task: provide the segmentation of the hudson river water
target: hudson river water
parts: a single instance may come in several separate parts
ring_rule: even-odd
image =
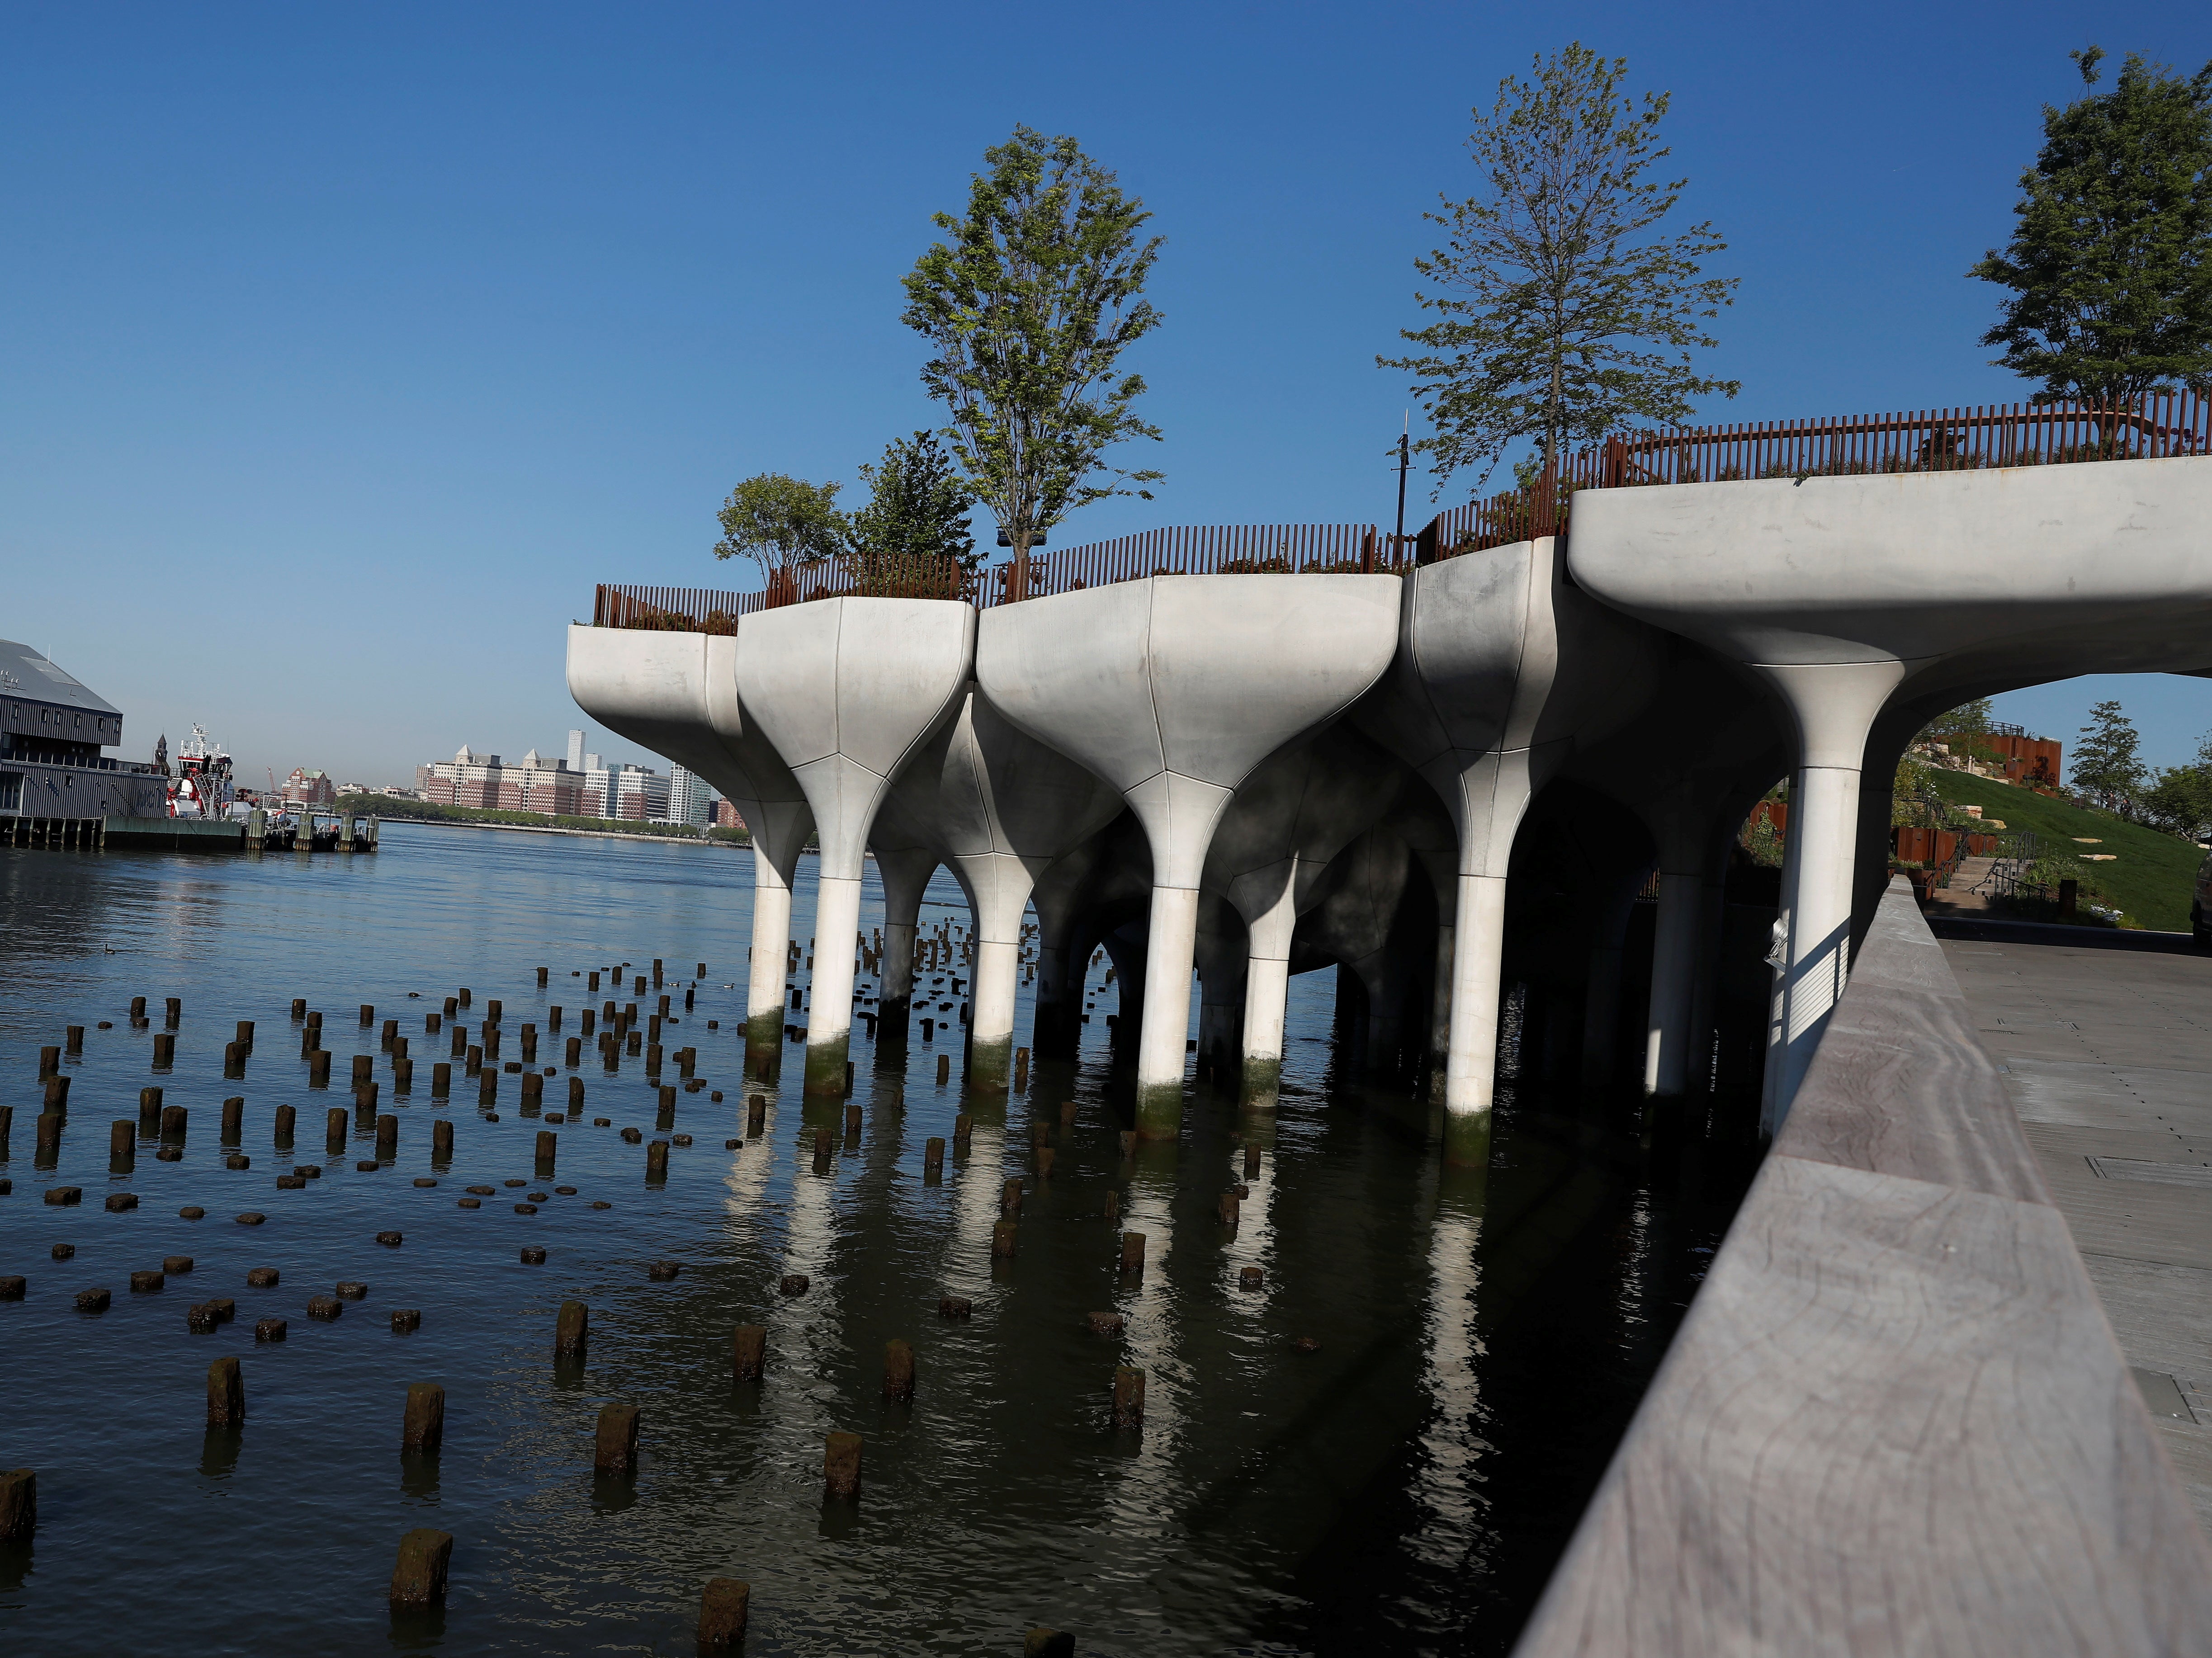
[[[1031,1626],[1070,1630],[1086,1655],[1490,1653],[1509,1649],[1723,1230],[1747,1173],[1741,1153],[1663,1149],[1508,1099],[1486,1181],[1441,1169],[1427,1107],[1407,1090],[1336,1074],[1328,973],[1294,980],[1282,1107],[1263,1121],[1194,1084],[1182,1142],[1124,1159],[1104,1023],[1116,994],[1093,969],[1082,1065],[1042,1066],[1002,1111],[975,1103],[972,1151],[927,1181],[923,1148],[963,1108],[916,1028],[904,1077],[879,1073],[855,1028],[860,1135],[845,1139],[840,1104],[803,1108],[795,1048],[779,1088],[740,1076],[751,868],[742,850],[386,824],[378,856],[223,857],[0,850],[0,1102],[15,1108],[0,1205],[0,1273],[27,1277],[27,1297],[0,1303],[0,1467],[37,1470],[40,1525],[30,1549],[0,1554],[0,1649],[13,1654],[690,1653],[702,1583],[720,1574],[751,1583],[751,1654],[1017,1654]],[[457,1066],[451,1101],[431,1098],[431,1065],[450,1056],[422,1018],[465,985],[471,1034],[496,996],[509,1059],[524,1025],[612,999],[656,1003],[571,975],[659,957],[707,1091],[679,1093],[665,1185],[644,1174],[658,1102],[640,1058],[610,1073],[586,1040],[584,1121],[561,1123],[556,1174],[538,1175],[516,1075],[501,1075],[495,1121]],[[395,1630],[385,1599],[398,1537],[427,1525],[456,1538],[443,1618]],[[151,1083],[190,1115],[182,1159],[111,1169],[107,1132]],[[345,1102],[353,1054],[372,1054],[398,1156],[378,1164],[371,1131],[327,1153],[325,1109]],[[38,1049],[85,1024],[57,1167],[37,1168]],[[641,1407],[641,1467],[626,1482],[594,1476],[594,1418],[610,1400]],[[404,1389],[428,1380],[447,1389],[443,1453],[425,1461],[399,1453]],[[236,1434],[204,1429],[206,1369],[226,1353],[242,1361],[247,1418]],[[824,1503],[823,1435],[866,1436],[858,1504]],[[556,1371],[552,1320],[568,1297],[591,1306],[588,1361]],[[310,1088],[292,998],[323,1012],[335,1086]],[[1115,1430],[1109,1395],[1117,1363],[1148,1373],[1142,1430]],[[988,1254],[1005,1180],[1030,1176],[1012,1260]],[[913,1343],[920,1385],[910,1406],[881,1396],[884,1342]],[[731,1329],[768,1328],[765,1380],[732,1381]],[[397,1097],[378,1030],[389,1016],[412,1044],[414,1092]],[[226,1168],[220,1102],[243,1095],[245,1170]],[[223,1079],[222,1048],[240,1018],[257,1024],[243,1081]],[[169,996],[183,1001],[173,1072],[149,1068]],[[1140,1284],[1114,1271],[1124,1227],[1150,1239]],[[333,1323],[305,1315],[341,1279],[368,1285]],[[192,1334],[188,1306],[233,1297],[235,1321]],[[966,921],[956,888],[941,874],[924,920]],[[158,1292],[131,1293],[131,1272],[191,1256]],[[768,1096],[767,1132],[733,1151],[753,1091]],[[1036,1182],[1030,1128],[1053,1123],[1051,1178]],[[840,1128],[829,1172],[814,1172],[815,1126]],[[1249,1187],[1233,1231],[1215,1218],[1218,1193]],[[299,1108],[296,1147],[271,1145],[281,1103]],[[432,1163],[432,1123],[454,1124],[451,1167]],[[256,1343],[257,1319],[288,1319],[284,1342]],[[77,1291],[111,1289],[106,1312],[77,1312]],[[939,1318],[943,1294],[973,1301],[967,1321]],[[274,1178],[310,1163],[323,1172],[295,1191]],[[1121,1315],[1118,1337],[1087,1329],[1092,1310]],[[545,1083],[547,1110],[566,1106],[567,1070]],[[420,1309],[419,1331],[394,1333],[392,1309]]]

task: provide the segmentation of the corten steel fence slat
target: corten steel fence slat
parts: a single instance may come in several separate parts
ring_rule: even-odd
[[[594,601],[594,625],[731,632],[740,616],[787,604],[854,593],[968,600],[984,607],[1161,574],[1403,570],[1412,566],[1567,531],[1576,490],[1765,478],[1910,473],[2106,460],[2212,455],[2212,398],[2185,392],[2153,394],[2123,404],[1995,404],[1868,416],[1830,416],[1619,434],[1561,459],[1556,477],[1445,510],[1418,535],[1399,538],[1369,525],[1178,526],[1029,556],[1026,580],[1018,592],[1007,565],[965,577],[948,562],[887,568],[842,556],[777,572],[766,591],[743,594],[703,589],[600,585]]]

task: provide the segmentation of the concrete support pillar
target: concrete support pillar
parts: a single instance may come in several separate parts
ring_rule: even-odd
[[[1642,1090],[1651,1098],[1676,1100],[1687,1092],[1701,908],[1709,865],[1707,814],[1696,790],[1679,786],[1662,801],[1653,826],[1660,853],[1658,890]]]
[[[873,856],[884,896],[884,945],[880,960],[877,1046],[879,1064],[891,1060],[906,1048],[910,1037],[911,1009],[920,903],[939,861],[935,852],[918,847],[890,850],[878,844]]]
[[[788,768],[811,811],[820,847],[813,975],[805,1087],[811,1094],[842,1094],[848,1057],[856,933],[866,851],[878,811],[895,778],[925,740],[954,714],[973,664],[976,611],[964,602],[848,597],[781,607],[745,616],[738,625],[736,681],[742,708]]]
[[[1396,577],[1296,574],[1257,582],[1243,576],[1158,577],[994,608],[984,616],[976,672],[988,699],[1012,724],[1114,785],[1146,830],[1155,880],[1148,931],[1147,981],[1137,1077],[1137,1133],[1145,1138],[1172,1138],[1180,1128],[1199,890],[1208,849],[1231,795],[1272,752],[1343,711],[1386,671],[1395,648],[1401,597]]]
[[[1859,663],[1759,665],[1759,671],[1782,693],[1797,724],[1799,761],[1792,792],[1783,897],[1787,929],[1786,964],[1780,976],[1778,1017],[1761,1118],[1762,1134],[1770,1139],[1779,1129],[1847,978],[1861,768],[1870,730],[1887,698],[1905,674],[1905,665],[1894,659]]]

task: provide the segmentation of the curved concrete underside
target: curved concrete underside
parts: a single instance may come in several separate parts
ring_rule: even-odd
[[[1516,989],[1516,1073],[1622,1088],[1659,1118],[1715,1078],[1719,999],[1752,996],[1767,1133],[1778,1128],[1845,979],[1853,922],[1879,894],[1887,790],[1861,792],[1929,717],[1975,695],[2089,671],[2212,672],[2212,459],[1587,490],[1576,496],[1572,550],[1543,538],[1392,575],[1163,576],[975,611],[956,603],[845,598],[749,615],[735,638],[574,629],[571,689],[601,722],[714,780],[756,828],[770,903],[810,827],[823,836],[809,1086],[842,1085],[862,848],[872,845],[891,902],[879,961],[884,1035],[901,1042],[920,884],[943,862],[969,896],[976,950],[969,1086],[1003,1091],[1025,904],[1036,910],[1039,1054],[1072,1052],[1085,962],[1103,950],[1115,961],[1139,1133],[1171,1137],[1181,1121],[1193,963],[1206,978],[1200,1062],[1241,1067],[1246,1109],[1272,1105],[1287,977],[1336,964],[1342,1026],[1370,1069],[1439,1072],[1450,1157],[1484,1159],[1507,986]],[[1778,914],[1723,902],[1735,837],[1750,805],[1785,772],[1796,778]],[[766,957],[780,1017],[785,920]],[[1656,876],[1648,932],[1631,916]]]

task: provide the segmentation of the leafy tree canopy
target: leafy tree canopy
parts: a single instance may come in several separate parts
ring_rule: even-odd
[[[2092,705],[2090,723],[2082,727],[2075,746],[2069,776],[2076,786],[2094,796],[2107,809],[2124,811],[2142,789],[2148,776],[2139,756],[2140,737],[2117,700],[2107,700]]]
[[[843,546],[850,526],[834,502],[842,486],[836,483],[816,484],[780,473],[763,473],[738,483],[717,514],[725,533],[713,549],[718,558],[747,557],[752,559],[768,579],[799,562],[837,552]]]
[[[1018,125],[1007,143],[985,151],[986,171],[973,176],[967,214],[933,216],[949,240],[929,247],[903,281],[908,304],[902,319],[937,351],[921,373],[927,388],[946,404],[952,422],[945,433],[976,496],[993,511],[1024,574],[1029,547],[1070,512],[1099,498],[1133,493],[1147,499],[1159,472],[1109,468],[1102,456],[1116,441],[1160,434],[1133,410],[1146,386],[1140,376],[1120,373],[1120,355],[1161,320],[1142,293],[1162,239],[1139,237],[1151,214],[1068,136],[1050,138]]]
[[[2178,385],[2212,389],[2212,64],[2187,79],[2130,54],[2112,90],[2044,110],[2045,142],[2033,166],[2022,173],[2014,233],[2003,252],[1992,250],[1966,274],[2014,290],[1982,343],[2005,348],[1997,363],[2043,383],[2035,400],[2120,403]],[[2102,50],[2074,52],[2087,87],[2096,84]]]
[[[1488,115],[1475,110],[1468,148],[1484,186],[1480,193],[1425,216],[1449,231],[1447,245],[1414,264],[1436,289],[1415,296],[1439,321],[1401,335],[1424,352],[1377,362],[1419,376],[1414,390],[1436,429],[1419,443],[1440,479],[1463,467],[1492,471],[1510,444],[1533,438],[1548,462],[1567,446],[1595,440],[1625,424],[1666,425],[1685,418],[1698,397],[1735,394],[1740,384],[1694,373],[1692,350],[1715,346],[1704,325],[1731,301],[1735,280],[1705,276],[1704,263],[1727,246],[1708,222],[1668,237],[1650,234],[1675,206],[1686,179],[1663,180],[1652,171],[1671,154],[1658,140],[1668,95],[1647,94],[1639,107],[1620,90],[1627,60],[1608,60],[1577,43],[1534,63],[1531,82],[1506,76]]]
[[[860,474],[872,492],[867,503],[850,516],[850,531],[855,551],[866,561],[951,561],[971,573],[980,562],[967,518],[975,502],[949,455],[933,434],[919,430],[909,439],[892,440],[876,465],[861,465]]]

